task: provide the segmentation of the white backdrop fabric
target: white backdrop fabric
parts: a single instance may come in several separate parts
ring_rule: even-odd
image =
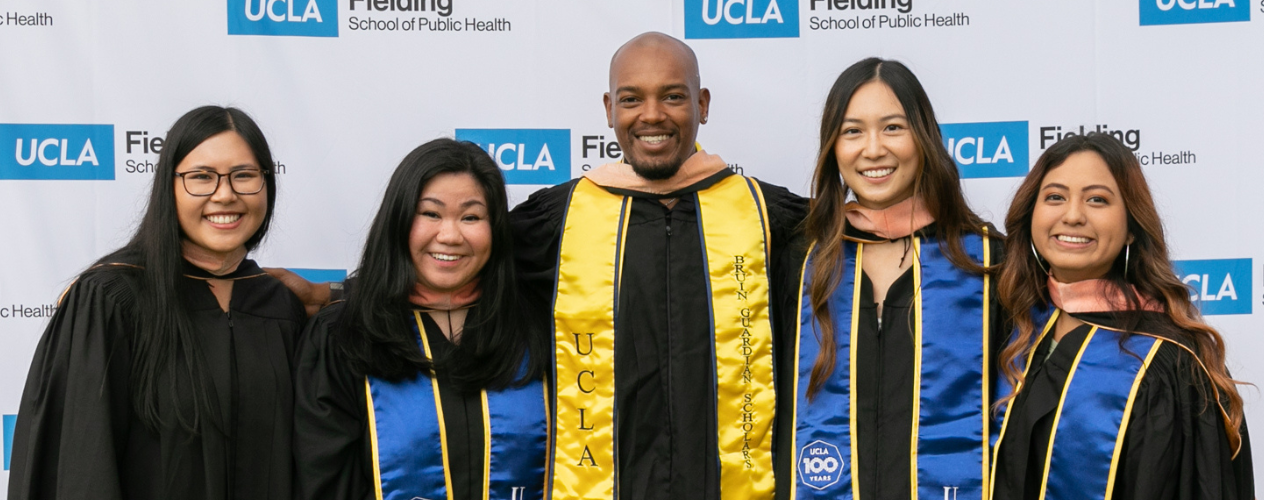
[[[841,69],[871,54],[903,61],[918,75],[928,92],[965,178],[963,186],[975,210],[999,225],[1021,176],[1059,133],[1110,130],[1136,150],[1160,207],[1179,274],[1227,341],[1230,368],[1240,380],[1264,383],[1260,302],[1264,236],[1256,217],[1264,211],[1264,168],[1254,148],[1264,133],[1264,0],[1137,0],[1029,2],[962,0],[210,0],[198,2],[143,0],[0,0],[0,277],[0,396],[5,464],[0,483],[7,482],[12,426],[31,356],[61,290],[92,261],[124,243],[142,212],[160,137],[182,112],[209,103],[242,107],[262,125],[280,165],[277,213],[272,234],[253,257],[264,265],[311,269],[314,277],[339,276],[354,265],[388,175],[410,149],[434,137],[473,138],[496,155],[510,180],[515,204],[540,187],[569,179],[618,155],[601,106],[610,54],[627,39],[643,31],[658,30],[686,40],[699,55],[703,85],[712,92],[710,120],[700,131],[699,142],[741,171],[807,195],[824,96]],[[1245,386],[1248,423],[1264,430],[1259,390]]]

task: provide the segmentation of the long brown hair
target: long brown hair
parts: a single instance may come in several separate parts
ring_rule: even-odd
[[[810,302],[819,324],[819,352],[812,370],[807,392],[811,400],[835,368],[836,340],[828,300],[841,280],[842,267],[831,264],[841,259],[844,247],[844,232],[847,225],[844,206],[850,190],[842,181],[839,165],[834,151],[850,100],[858,88],[869,82],[882,82],[891,89],[901,104],[921,156],[921,168],[914,182],[914,196],[920,196],[935,219],[942,249],[950,261],[959,268],[982,275],[985,269],[966,254],[961,238],[969,233],[980,234],[985,223],[970,209],[961,190],[959,173],[952,158],[944,146],[937,120],[927,94],[918,80],[906,66],[897,61],[869,58],[851,65],[839,75],[828,94],[822,117],[818,158],[813,178],[812,196],[805,224],[806,234],[815,244],[812,257],[817,264],[811,270]]]
[[[1033,322],[1032,308],[1050,305],[1046,275],[1032,249],[1031,224],[1042,182],[1048,172],[1064,163],[1071,154],[1088,151],[1101,156],[1118,185],[1127,214],[1127,228],[1134,238],[1127,256],[1121,252],[1104,279],[1126,298],[1129,310],[1140,311],[1142,296],[1162,301],[1169,318],[1179,331],[1169,333],[1180,342],[1191,346],[1210,377],[1217,393],[1225,396],[1226,428],[1230,443],[1236,448],[1240,443],[1239,430],[1243,420],[1243,402],[1235,387],[1238,382],[1230,378],[1225,367],[1225,348],[1223,339],[1217,331],[1203,321],[1200,313],[1190,300],[1188,287],[1177,279],[1170,262],[1163,227],[1139,163],[1129,149],[1117,139],[1103,133],[1068,137],[1050,147],[1037,161],[1017,191],[1006,218],[1008,243],[999,283],[999,296],[1017,331],[1000,355],[1000,369],[1015,391],[998,403],[997,409],[1021,390],[1022,372],[1018,363],[1030,353],[1036,328]],[[1140,323],[1140,313],[1124,316],[1123,339]]]

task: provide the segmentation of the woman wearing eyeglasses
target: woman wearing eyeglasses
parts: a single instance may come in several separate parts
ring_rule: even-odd
[[[86,270],[64,294],[36,350],[20,404],[14,437],[8,499],[226,499],[287,498],[291,496],[292,368],[295,341],[306,318],[302,305],[287,289],[245,257],[266,235],[276,194],[270,149],[255,122],[239,109],[208,106],[189,111],[172,125],[160,156],[146,211],[130,242]]]

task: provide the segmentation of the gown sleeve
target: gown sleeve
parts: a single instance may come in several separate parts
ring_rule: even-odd
[[[370,445],[367,441],[367,415],[364,379],[355,377],[347,367],[334,340],[336,321],[346,305],[341,302],[322,309],[309,323],[298,350],[298,362],[295,376],[294,451],[297,498],[334,500],[374,498]]]
[[[1244,421],[1241,428],[1242,448],[1235,459],[1225,433],[1225,423],[1212,399],[1210,381],[1188,352],[1169,342],[1160,349],[1139,388],[1131,420],[1128,425],[1114,496],[1115,500],[1213,500],[1250,500],[1255,498],[1249,439]]]
[[[537,191],[510,212],[510,221],[513,234],[515,264],[520,288],[529,305],[529,310],[539,311],[548,310],[551,314],[558,255],[560,250],[562,225],[574,180],[566,183]],[[541,314],[532,314],[532,321],[542,321],[546,315]],[[551,324],[545,331],[552,331]]]
[[[131,419],[129,388],[130,356],[127,334],[134,326],[130,312],[135,303],[134,290],[121,272],[103,272],[84,276],[69,288],[37,345],[20,403],[14,434],[8,489],[8,499],[71,499],[122,500],[121,467]]]

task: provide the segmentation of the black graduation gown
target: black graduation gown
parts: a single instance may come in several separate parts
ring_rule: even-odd
[[[1242,426],[1242,449],[1235,460],[1225,434],[1225,426],[1218,409],[1210,399],[1211,384],[1189,352],[1168,342],[1160,348],[1140,384],[1123,444],[1113,500],[1185,500],[1204,499],[1249,500],[1254,498],[1253,474],[1249,439],[1245,422]],[[1047,336],[1037,347],[1026,381],[1026,388],[1015,399],[1007,431],[998,454],[995,494],[996,499],[1037,499],[1055,412],[1069,369],[1092,326],[1082,325],[1065,335],[1048,358],[1052,335]],[[1142,313],[1142,321],[1137,329],[1176,340],[1177,327],[1162,313]],[[1080,320],[1109,327],[1119,325],[1121,321],[1110,313],[1075,314]],[[1059,433],[1058,439],[1069,439]]]
[[[339,328],[338,320],[345,309],[345,303],[337,303],[325,308],[309,323],[299,350],[299,361],[295,379],[295,452],[298,498],[328,500],[375,499],[371,440],[369,433],[364,377],[351,372],[335,339]],[[437,376],[445,427],[454,499],[480,499],[483,485],[484,428],[480,391],[460,391],[441,371]],[[456,348],[427,314],[421,314],[434,359],[440,359]],[[434,450],[418,450],[418,454],[439,451],[437,442]]]
[[[196,436],[176,425],[169,397],[158,402],[166,423],[156,431],[147,427],[133,412],[129,385],[133,331],[141,311],[136,310],[137,276],[135,267],[111,266],[85,273],[66,293],[37,347],[20,404],[15,431],[8,499],[68,499],[117,500],[286,498],[291,495],[292,364],[294,348],[306,314],[300,301],[278,281],[266,275],[253,261],[246,260],[226,279],[235,279],[228,314],[223,311],[204,280],[211,275],[187,263],[178,285],[209,375],[212,413],[201,420]],[[183,397],[176,403],[186,408],[192,401]]]
[[[862,270],[857,343],[857,431],[861,498],[890,500],[911,498],[910,459],[913,395],[914,335],[912,322],[914,301],[913,273],[911,267],[891,283],[884,301],[880,323],[872,283]],[[996,290],[996,279],[991,279],[990,301],[991,366],[996,367],[996,356],[1005,341],[1008,330]],[[794,366],[794,335],[797,318],[783,318],[788,334],[781,349],[780,364],[787,367]],[[789,483],[789,460],[778,461],[778,498],[788,498],[793,485]],[[989,239],[994,265],[1004,255],[1003,240],[995,237]],[[879,237],[848,226],[846,234],[860,240],[881,241]],[[793,286],[797,288],[804,253],[786,255],[797,260]],[[788,448],[794,430],[790,428],[779,436],[782,451]],[[935,236],[937,227],[933,224],[918,231],[921,237]],[[796,376],[788,370],[785,376]],[[995,381],[995,368],[991,375]]]
[[[719,499],[719,477],[712,338],[707,311],[711,306],[697,220],[696,193],[733,173],[727,170],[666,196],[615,189],[609,191],[633,197],[628,225],[615,350],[615,406],[617,410],[618,490],[622,498],[649,499]],[[551,311],[563,220],[574,181],[538,191],[511,212],[517,267],[526,294],[538,309]],[[778,268],[782,256],[806,213],[806,200],[783,188],[760,182],[769,215],[773,325],[777,325],[777,315],[794,310],[782,306],[787,296],[775,277],[790,271]],[[665,207],[659,199],[679,198],[672,208]],[[791,386],[779,383],[777,402]],[[542,331],[553,331],[551,322]],[[774,338],[781,335],[774,326]]]

